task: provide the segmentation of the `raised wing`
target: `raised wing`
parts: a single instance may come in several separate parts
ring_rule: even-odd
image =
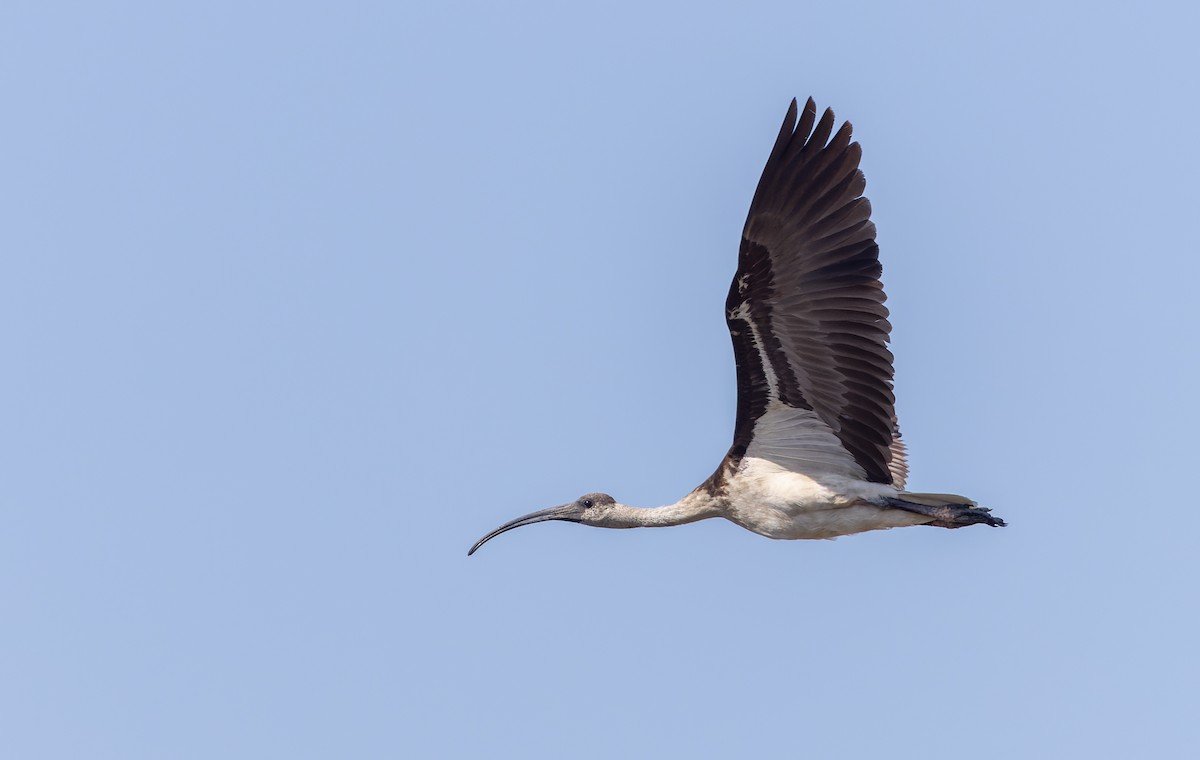
[[[797,102],[793,100],[754,195],[741,242],[738,267],[726,303],[726,315],[733,342],[738,374],[738,410],[731,459],[738,460],[747,455],[764,457],[796,471],[836,473],[880,483],[903,483],[907,466],[894,415],[892,354],[887,348],[890,330],[869,202],[862,195],[866,183],[859,166],[861,147],[850,141],[851,126],[847,121],[830,139],[835,117],[828,109],[817,123],[815,103],[809,98],[797,125]]]

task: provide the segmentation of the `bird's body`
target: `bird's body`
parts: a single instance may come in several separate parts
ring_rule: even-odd
[[[902,510],[879,507],[880,499],[897,496],[897,490],[890,486],[835,476],[816,478],[789,470],[768,460],[748,456],[740,462],[738,471],[727,482],[726,492],[713,498],[722,504],[723,517],[749,530],[774,539],[821,539],[873,530],[913,525],[929,521],[929,517]]]
[[[737,367],[738,407],[732,446],[712,476],[677,503],[647,510],[621,504],[605,494],[587,494],[573,502],[512,520],[481,539],[469,553],[500,532],[546,520],[562,520],[612,528],[661,527],[720,516],[760,535],[778,539],[815,539],[921,524],[952,528],[979,523],[1004,525],[965,496],[906,492],[907,463],[894,412],[892,356],[887,346],[890,331],[869,201],[861,195],[866,183],[858,166],[861,150],[851,141],[848,121],[830,138],[835,117],[827,109],[818,123],[811,98],[798,118],[797,102],[793,101],[756,190],[742,236],[738,265],[725,306]]]

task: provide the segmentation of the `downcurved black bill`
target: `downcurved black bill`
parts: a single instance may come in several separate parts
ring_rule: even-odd
[[[510,530],[539,522],[553,520],[561,520],[573,522],[580,522],[582,509],[572,502],[522,516],[504,524],[487,534],[472,546],[468,552],[468,556],[472,555],[477,549],[492,538]]]

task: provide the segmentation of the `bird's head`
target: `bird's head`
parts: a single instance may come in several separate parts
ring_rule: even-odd
[[[503,524],[480,539],[468,552],[468,557],[487,541],[500,534],[516,528],[544,521],[557,520],[579,523],[600,527],[634,527],[623,523],[622,506],[612,496],[602,493],[588,493],[571,502],[523,516]]]

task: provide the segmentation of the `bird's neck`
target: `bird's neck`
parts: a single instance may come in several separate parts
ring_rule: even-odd
[[[618,516],[617,523],[611,527],[665,527],[679,525],[719,516],[721,514],[718,503],[705,492],[693,492],[674,504],[651,508],[624,507]]]

